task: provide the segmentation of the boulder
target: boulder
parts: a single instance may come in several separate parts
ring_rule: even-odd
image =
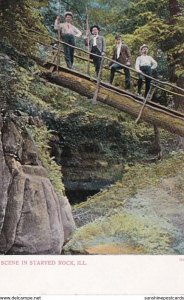
[[[3,122],[1,117],[0,122],[0,130],[1,134],[0,145],[0,162],[1,166],[0,171],[0,253],[3,254],[60,254],[65,243],[69,240],[70,236],[74,230],[75,226],[69,203],[66,197],[62,196],[58,197],[48,177],[46,169],[42,166],[39,160],[37,150],[33,140],[25,129],[21,130],[17,128],[16,123],[9,119]]]

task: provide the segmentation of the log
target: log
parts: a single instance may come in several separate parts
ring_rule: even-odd
[[[60,69],[59,74],[57,73],[44,72],[40,75],[50,82],[70,89],[80,94],[89,98],[93,98],[94,93],[96,88],[95,82],[91,81],[86,77],[78,77],[77,72],[69,73],[71,72]],[[182,136],[184,136],[184,117],[175,115],[173,113],[162,110],[147,104],[145,107],[141,117],[143,121],[162,128],[172,133]],[[97,100],[101,102],[131,115],[136,118],[138,115],[142,106],[142,102],[134,98],[129,95],[123,94],[118,93],[112,90],[107,89],[104,87],[100,86],[97,98]]]

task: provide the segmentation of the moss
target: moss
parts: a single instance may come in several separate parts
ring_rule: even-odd
[[[106,241],[107,237],[113,237],[113,239],[119,241],[119,246],[122,246],[127,243],[134,245],[135,249],[142,249],[142,253],[156,254],[160,254],[168,252],[172,254],[172,250],[170,248],[172,240],[172,235],[168,233],[168,231],[160,227],[156,222],[151,220],[147,217],[143,217],[137,216],[130,214],[119,213],[106,218],[101,219],[89,224],[88,224],[77,230],[74,236],[74,239],[82,243],[84,248],[88,248],[93,242],[95,245],[95,240],[99,240],[101,243]]]
[[[178,251],[183,252],[179,245],[175,250],[173,245],[181,240],[180,224],[182,217],[182,210],[179,215],[176,205],[180,204],[182,209],[183,198],[182,196],[184,191],[183,187],[184,161],[184,152],[180,152],[171,154],[167,160],[162,161],[149,165],[138,165],[128,168],[122,180],[113,185],[90,198],[84,203],[77,205],[73,208],[74,214],[80,213],[81,215],[86,212],[90,217],[87,224],[78,228],[74,237],[75,240],[79,240],[85,249],[92,249],[88,251],[93,251],[93,247],[102,245],[103,243],[108,244],[108,239],[113,237],[113,245],[118,245],[120,248],[126,245],[141,249],[142,253],[157,254],[172,254]],[[155,191],[160,189],[160,197],[156,202],[154,197],[158,197],[159,191],[155,196]],[[155,210],[155,205],[161,205],[161,212]],[[175,221],[175,216],[178,212],[178,225]],[[149,204],[147,198],[152,197]],[[136,251],[132,249],[132,254]],[[167,202],[167,197],[170,197]]]
[[[113,255],[118,254],[139,254],[146,254],[145,250],[141,247],[137,247],[132,245],[126,245],[114,244],[110,243],[108,244],[102,244],[90,247],[89,247],[85,249],[88,254],[98,254],[105,255],[109,254]]]
[[[166,178],[170,176],[174,176],[178,173],[178,169],[180,172],[184,172],[184,152],[180,151],[182,152],[175,154],[176,153],[171,154],[167,160],[162,161],[149,165],[145,165],[137,164],[134,166],[128,168],[122,179],[115,184],[110,186],[109,188],[102,191],[96,195],[90,198],[84,203],[75,206],[74,209],[86,208],[95,206],[95,209],[104,209],[104,214],[110,207],[112,208],[117,207],[119,201],[119,206],[122,206],[124,202],[130,197],[134,196],[137,192],[137,191],[146,187],[155,186],[159,183],[161,179]]]

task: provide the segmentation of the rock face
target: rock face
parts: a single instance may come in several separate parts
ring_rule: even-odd
[[[10,119],[3,120],[0,116],[0,132],[1,136],[0,143],[0,254],[60,254],[64,243],[68,240],[75,227],[69,203],[66,197],[58,197],[54,190],[45,170],[39,161],[36,147],[33,141],[25,129],[19,130],[15,122]]]
[[[116,121],[104,119],[103,117],[99,118],[85,114],[79,113],[72,113],[62,119],[52,121],[51,128],[55,133],[57,130],[57,135],[53,136],[53,140],[50,142],[51,150],[51,156],[54,156],[58,164],[61,164],[62,168],[63,180],[68,198],[74,203],[84,201],[87,197],[99,192],[99,190],[115,182],[118,176],[122,174],[124,169],[124,163],[127,152],[127,145],[122,126]]]

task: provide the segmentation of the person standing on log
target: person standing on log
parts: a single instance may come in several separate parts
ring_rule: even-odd
[[[65,12],[64,16],[65,20],[65,22],[64,23],[60,23],[60,17],[58,16],[55,21],[54,25],[54,29],[57,30],[61,29],[61,37],[63,41],[64,42],[73,46],[75,46],[75,37],[81,37],[82,33],[80,30],[73,25],[72,26],[73,16],[72,12]],[[74,48],[64,44],[64,50],[65,60],[68,68],[72,69],[73,65],[74,57]]]
[[[127,65],[129,67],[131,64],[131,56],[129,48],[122,40],[121,36],[120,35],[116,35],[115,37],[115,41],[116,45],[113,50],[113,54],[112,59],[126,66],[124,67],[118,64],[119,63],[110,62],[109,66],[111,70],[110,77],[110,83],[112,84],[114,77],[116,71],[119,70],[124,69],[125,77],[125,89],[130,89],[130,72],[128,68],[126,68]]]
[[[150,76],[152,76],[152,70],[157,68],[157,63],[152,57],[147,55],[148,53],[148,46],[145,44],[144,44],[140,47],[140,51],[141,55],[137,57],[135,65],[135,68],[138,73],[138,95],[142,94],[141,93],[142,86],[143,82],[143,79],[145,79],[145,92],[144,97],[146,98],[147,95],[150,89],[151,82],[151,78],[145,77],[144,74]]]
[[[99,35],[100,29],[98,25],[94,25],[90,27],[90,31],[91,35],[89,39],[89,46],[91,55],[90,56],[93,60],[93,61],[95,68],[96,75],[98,76],[99,70],[100,70],[100,66],[102,58],[94,55],[92,54],[96,54],[100,56],[104,55],[106,50],[106,46],[105,39],[103,36]]]

